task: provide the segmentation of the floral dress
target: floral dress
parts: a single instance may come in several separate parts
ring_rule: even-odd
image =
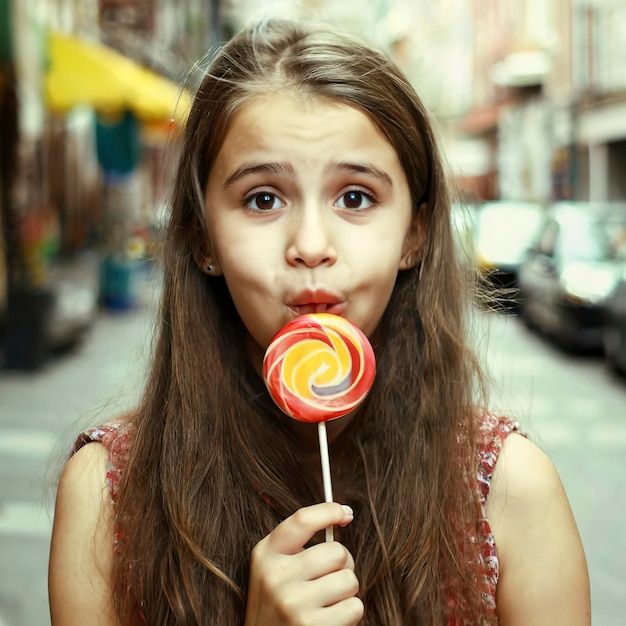
[[[476,582],[484,599],[490,615],[496,616],[496,592],[499,575],[499,561],[494,537],[487,516],[487,501],[494,469],[502,446],[507,436],[514,432],[522,434],[518,422],[485,412],[481,420],[479,446],[479,460],[476,478],[476,484],[479,494],[481,509],[481,517],[479,521],[480,538],[473,538],[480,543],[480,550],[485,563],[484,576]],[[126,461],[133,437],[132,425],[125,422],[112,422],[85,431],[79,435],[73,447],[72,455],[89,442],[100,442],[108,449],[107,479],[111,501],[115,503],[118,493],[120,480]],[[450,617],[447,626],[474,626],[459,618]],[[452,615],[455,602],[453,598],[449,598],[448,602]],[[120,535],[116,529],[116,543]]]

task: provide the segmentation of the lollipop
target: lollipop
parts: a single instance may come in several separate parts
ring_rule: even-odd
[[[345,415],[357,407],[367,395],[375,377],[375,359],[372,347],[363,332],[344,318],[332,314],[320,313],[299,316],[280,330],[267,348],[263,363],[263,372],[267,388],[274,401],[285,414],[299,421],[318,423],[318,430],[326,501],[332,501],[329,458],[325,422]],[[332,540],[332,528],[326,530],[326,540]]]

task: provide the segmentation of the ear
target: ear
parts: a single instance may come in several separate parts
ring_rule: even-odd
[[[422,204],[418,209],[415,216],[413,217],[405,238],[402,255],[399,265],[399,270],[406,270],[414,268],[421,260],[423,248],[426,237],[426,217],[427,209],[426,204]]]

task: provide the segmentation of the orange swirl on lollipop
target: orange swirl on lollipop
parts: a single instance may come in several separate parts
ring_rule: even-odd
[[[284,327],[274,338],[267,349],[263,364],[263,371],[267,387],[277,405],[290,417],[304,422],[319,422],[335,419],[348,413],[361,403],[371,388],[375,375],[375,359],[372,347],[363,332],[346,319],[332,314],[320,313],[299,316]]]

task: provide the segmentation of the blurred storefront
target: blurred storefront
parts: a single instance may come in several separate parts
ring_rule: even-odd
[[[100,39],[103,43],[178,83],[182,80],[197,61],[202,58],[211,47],[225,38],[221,13],[222,2],[217,0],[134,0],[98,0]]]
[[[52,294],[48,286],[47,266],[59,243],[59,219],[48,203],[46,164],[44,140],[45,122],[44,108],[38,92],[43,66],[43,34],[31,19],[42,3],[14,3],[4,0],[0,5],[0,22],[2,26],[2,68],[3,82],[0,124],[0,141],[2,156],[0,163],[0,186],[2,190],[2,220],[6,265],[4,293],[6,297],[3,315],[5,360],[9,366],[28,367],[39,365],[43,357],[46,332],[53,304]]]
[[[473,60],[471,105],[460,121],[458,129],[462,135],[482,139],[491,154],[491,168],[477,181],[468,181],[472,186],[469,192],[474,193],[479,201],[496,199],[546,202],[551,196],[550,164],[552,148],[551,125],[551,109],[544,97],[545,80],[552,68],[551,48],[558,3],[546,3],[541,0],[527,0],[523,2],[484,0],[471,0],[473,36],[471,47],[468,51]]]
[[[461,170],[457,177],[457,183],[463,194],[463,201],[471,203],[494,200],[499,196],[499,191],[497,161],[498,124],[500,112],[499,103],[493,103],[472,108],[462,120],[459,125],[458,133],[468,141],[476,142],[486,154],[483,168],[468,172]]]
[[[160,0],[113,1],[109,0],[0,0],[0,129],[1,137],[0,178],[2,233],[0,247],[0,361],[5,368],[35,369],[46,362],[50,349],[74,344],[92,323],[100,306],[121,310],[134,307],[133,273],[155,248],[155,226],[166,207],[168,189],[176,159],[178,130],[185,119],[190,102],[188,91],[182,87],[191,63],[187,55],[199,55],[217,35],[213,11],[200,12],[208,3],[191,0],[181,3],[175,26],[171,25],[171,4]],[[158,54],[167,48],[170,55]]]

